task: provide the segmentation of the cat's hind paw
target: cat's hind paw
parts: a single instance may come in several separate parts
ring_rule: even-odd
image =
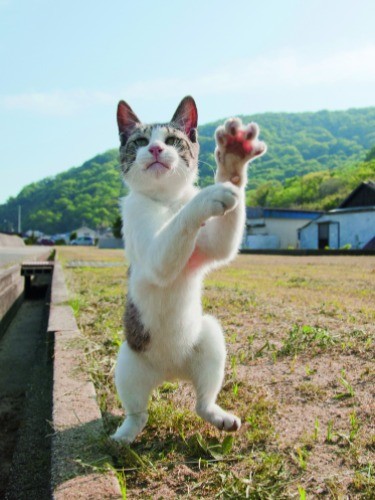
[[[235,432],[240,429],[241,425],[241,419],[234,415],[225,411],[219,406],[215,404],[215,405],[205,409],[197,407],[197,413],[205,420],[209,422],[219,429],[228,432]]]
[[[218,416],[217,421],[218,422],[213,424],[220,430],[222,430],[228,432],[235,432],[240,429],[241,425],[241,420],[236,416],[232,414],[228,413],[227,412],[225,416]]]
[[[110,439],[120,444],[124,444],[128,445],[132,443],[145,426],[148,418],[148,412],[140,412],[133,415],[128,415],[125,420],[122,424],[113,435],[110,436]]]
[[[135,439],[136,436],[131,435],[121,434],[117,432],[116,432],[110,436],[109,437],[110,440],[115,442],[118,444],[130,445]]]

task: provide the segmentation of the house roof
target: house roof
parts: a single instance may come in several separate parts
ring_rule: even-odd
[[[250,207],[246,207],[246,213],[247,219],[273,218],[290,219],[315,219],[324,213],[323,211],[305,210],[294,209],[276,208]]]
[[[367,206],[371,206],[375,205],[375,182],[371,181],[363,182],[356,187],[340,205],[338,208],[360,207]]]
[[[370,212],[375,211],[375,205],[371,206],[363,206],[355,207],[357,206],[345,208],[339,208],[330,210],[325,214],[335,214],[335,215],[339,214],[343,214],[359,212]]]
[[[363,249],[368,250],[375,250],[375,236],[368,242],[367,243],[363,248]]]

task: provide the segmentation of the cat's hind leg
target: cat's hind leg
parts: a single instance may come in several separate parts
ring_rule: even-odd
[[[221,430],[230,431],[237,431],[241,425],[241,421],[238,417],[223,410],[220,406],[216,404],[216,399],[221,387],[224,375],[224,371],[226,352],[222,329],[218,321],[213,316],[205,315],[202,321],[202,329],[200,333],[199,340],[195,347],[189,366],[189,373],[194,385],[197,397],[196,410],[198,415]]]
[[[143,429],[147,423],[148,417],[148,402],[151,391],[161,382],[159,376],[145,361],[141,355],[131,349],[125,341],[121,347],[118,356],[115,372],[115,382],[118,394],[126,413],[126,417],[123,423],[111,437],[115,440],[122,443],[130,444]]]

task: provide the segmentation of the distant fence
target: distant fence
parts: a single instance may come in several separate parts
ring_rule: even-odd
[[[324,250],[302,249],[291,249],[293,250],[285,249],[241,249],[239,254],[247,254],[270,255],[300,256],[375,256],[375,250],[354,249],[348,250],[341,249]]]
[[[100,238],[98,242],[98,248],[103,249],[119,249],[124,248],[124,243],[122,238],[116,238],[112,237],[114,238]]]

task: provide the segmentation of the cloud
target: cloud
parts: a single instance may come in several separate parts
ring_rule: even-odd
[[[0,97],[0,102],[3,107],[9,109],[16,109],[36,112],[42,114],[63,116],[74,114],[81,110],[95,105],[112,103],[113,99],[112,95],[106,92],[78,90],[68,91],[62,91],[43,92],[37,92],[9,95]]]
[[[76,114],[84,109],[100,105],[111,105],[118,100],[119,96],[124,96],[128,99],[140,99],[149,101],[180,98],[182,94],[193,94],[197,96],[238,94],[245,95],[265,89],[269,92],[283,88],[293,89],[294,88],[315,89],[325,86],[353,86],[353,94],[358,84],[375,84],[375,45],[369,45],[365,47],[332,53],[319,58],[309,59],[303,54],[294,49],[281,51],[264,57],[256,57],[230,61],[225,65],[210,72],[191,78],[173,78],[134,82],[121,89],[112,89],[106,92],[86,90],[61,90],[46,92],[37,92],[0,96],[0,106],[10,109],[28,110],[42,114],[63,116]]]
[[[346,84],[375,83],[375,66],[372,62],[375,58],[375,45],[370,45],[366,47],[329,54],[319,59],[307,61],[303,55],[293,51],[285,51],[272,56],[252,58],[230,62],[225,66],[210,73],[189,79],[169,79],[137,83],[125,89],[126,95],[137,98],[152,99],[159,94],[178,96],[185,91],[201,95],[237,92],[246,93],[255,89],[285,86],[292,87]]]

